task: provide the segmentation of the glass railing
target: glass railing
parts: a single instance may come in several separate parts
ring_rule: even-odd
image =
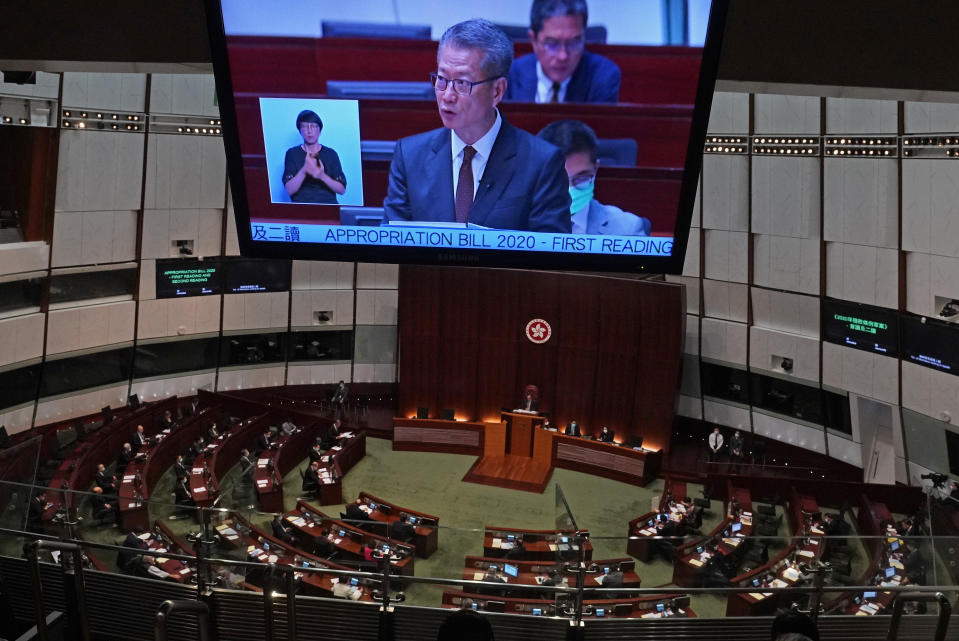
[[[467,527],[415,517],[411,528],[398,527],[396,506],[365,499],[359,519],[340,516],[341,506],[322,506],[314,499],[298,500],[293,508],[275,513],[256,508],[255,494],[240,479],[229,474],[221,482],[215,507],[195,507],[173,501],[171,479],[159,479],[148,500],[7,481],[0,484],[4,504],[0,524],[0,556],[23,558],[28,543],[39,538],[79,544],[86,568],[195,586],[201,591],[214,588],[347,599],[357,601],[588,620],[631,618],[717,618],[771,615],[779,608],[793,608],[815,616],[887,614],[902,593],[941,592],[953,603],[959,591],[959,538],[939,533],[959,531],[959,505],[945,497],[928,496],[908,533],[898,515],[860,514],[864,508],[851,508],[836,527],[821,512],[784,513],[791,505],[730,513],[715,498],[702,515],[693,503],[665,502],[666,509],[634,519],[629,537],[589,532],[590,524],[574,514],[560,486],[554,491],[554,522],[548,530],[509,529],[509,514],[487,527]],[[908,602],[905,613],[937,614],[937,602]],[[39,560],[48,563],[65,562],[65,557],[41,546]],[[852,534],[873,523],[880,531],[870,535]]]

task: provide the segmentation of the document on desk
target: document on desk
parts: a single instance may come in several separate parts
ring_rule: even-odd
[[[482,581],[486,573],[482,572],[474,572],[473,576],[473,580],[476,581]]]
[[[690,564],[696,567],[701,567],[705,563],[699,559],[695,558],[692,558],[688,560]]]
[[[152,535],[148,532],[147,532],[137,536],[138,539],[143,540],[145,541],[150,539]]]
[[[261,468],[262,468],[266,467],[270,460],[271,459],[265,458],[259,458],[257,462],[257,466]]]
[[[750,597],[751,597],[756,600],[761,600],[767,597],[765,595],[761,593],[751,592],[753,593],[748,593]]]
[[[799,550],[798,555],[801,556],[809,558],[814,558],[816,553],[811,550],[802,549],[804,550]]]

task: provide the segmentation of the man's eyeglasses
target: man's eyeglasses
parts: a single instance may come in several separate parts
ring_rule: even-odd
[[[548,54],[556,56],[564,49],[569,54],[577,53],[583,50],[585,42],[583,38],[581,37],[565,41],[561,41],[549,39],[545,40],[542,45]]]
[[[430,77],[432,85],[437,92],[442,92],[446,90],[449,85],[452,85],[454,92],[461,95],[470,95],[474,86],[494,81],[504,76],[495,76],[479,81],[471,81],[464,79],[449,79],[436,73],[431,73]]]
[[[320,130],[320,125],[316,123],[312,122],[304,122],[299,125],[300,130]]]

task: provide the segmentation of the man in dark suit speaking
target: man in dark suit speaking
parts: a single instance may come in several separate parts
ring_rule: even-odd
[[[588,16],[586,0],[534,0],[531,10],[529,36],[534,53],[523,56],[516,60],[510,72],[506,100],[543,103],[571,102],[610,103],[618,102],[622,72],[612,60],[585,50],[585,33]]]
[[[443,128],[398,140],[391,165],[388,193],[384,201],[385,221],[400,223],[407,221],[447,223],[469,223],[488,228],[526,231],[567,233],[571,232],[570,201],[563,155],[552,145],[510,125],[496,108],[506,95],[513,45],[503,31],[487,20],[477,19],[456,24],[445,32],[438,45],[437,72],[431,75]]]

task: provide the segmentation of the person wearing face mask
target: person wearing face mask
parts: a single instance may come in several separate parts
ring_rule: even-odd
[[[595,178],[598,167],[598,141],[592,129],[584,123],[574,120],[562,120],[551,123],[538,133],[539,137],[560,148],[565,157],[565,167],[568,178],[571,203],[572,232],[578,234],[648,236],[652,225],[648,219],[626,212],[615,206],[600,204],[594,197]]]

